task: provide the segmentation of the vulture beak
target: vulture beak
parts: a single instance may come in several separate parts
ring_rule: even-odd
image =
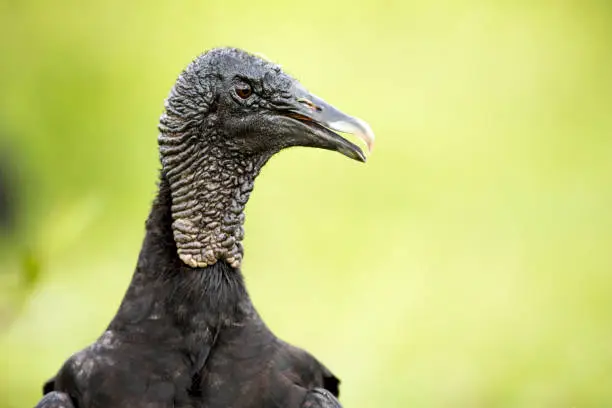
[[[350,116],[342,112],[315,95],[311,94],[300,87],[295,92],[293,101],[291,101],[284,114],[300,122],[309,128],[310,138],[306,145],[337,151],[354,160],[366,162],[366,154],[356,145],[343,138],[333,131],[352,134],[356,136],[366,144],[369,153],[371,153],[375,137],[371,127],[364,121],[358,118]]]

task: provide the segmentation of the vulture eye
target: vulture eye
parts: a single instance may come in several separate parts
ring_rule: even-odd
[[[246,83],[240,83],[235,86],[235,91],[238,96],[243,99],[247,99],[252,93],[252,89],[250,85]]]

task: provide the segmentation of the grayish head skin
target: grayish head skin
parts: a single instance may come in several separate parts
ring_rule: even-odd
[[[362,120],[346,115],[307,91],[299,82],[282,71],[278,65],[238,49],[218,48],[207,52],[198,57],[182,72],[165,103],[165,111],[161,117],[158,138],[163,174],[170,183],[172,198],[173,233],[180,259],[191,267],[205,267],[223,259],[236,268],[240,267],[243,255],[241,242],[243,238],[244,208],[252,190],[254,181],[260,170],[270,157],[284,148],[299,146],[315,147],[337,151],[355,160],[365,161],[365,156],[359,147],[339,136],[333,130],[354,134],[362,139],[371,151],[374,139],[372,129]]]

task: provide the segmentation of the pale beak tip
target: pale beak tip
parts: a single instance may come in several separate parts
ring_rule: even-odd
[[[372,153],[375,141],[375,135],[372,129],[368,123],[363,120],[359,118],[355,118],[358,123],[362,127],[363,131],[358,134],[366,144],[368,149],[368,153]]]
[[[371,153],[373,149],[375,139],[375,135],[369,124],[365,121],[356,117],[351,117],[349,121],[343,120],[332,122],[328,124],[331,129],[338,131],[355,135],[365,142],[369,153]]]

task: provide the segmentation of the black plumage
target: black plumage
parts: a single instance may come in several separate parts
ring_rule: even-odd
[[[371,143],[374,135],[365,123],[342,113],[312,95],[274,64],[237,49],[220,48],[201,55],[181,74],[169,96],[160,123],[159,145],[162,166],[158,194],[146,223],[146,233],[133,278],[117,313],[107,329],[95,343],[69,358],[54,378],[45,384],[43,397],[37,408],[142,407],[338,407],[339,380],[310,354],[277,338],[263,322],[250,300],[241,275],[243,210],[259,170],[272,155],[286,147],[302,145],[336,150],[357,160],[365,160],[361,150],[329,129],[351,131]]]

